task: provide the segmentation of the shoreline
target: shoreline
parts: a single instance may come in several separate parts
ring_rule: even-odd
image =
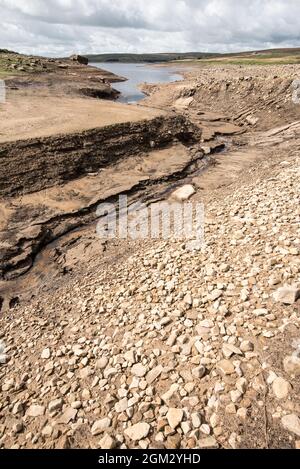
[[[296,430],[299,422],[299,364],[294,358],[300,327],[299,227],[300,133],[299,105],[293,101],[293,78],[299,76],[300,66],[244,67],[226,66],[202,68],[189,73],[183,81],[152,86],[142,105],[130,106],[76,94],[82,84],[80,76],[74,90],[73,66],[53,80],[53,74],[22,77],[20,89],[10,89],[8,105],[16,98],[12,115],[14,130],[20,117],[27,139],[0,143],[0,162],[3,166],[0,205],[0,247],[2,278],[0,282],[0,329],[7,348],[6,362],[0,364],[0,447],[5,448],[130,448],[187,449],[294,448],[300,445]],[[184,239],[146,237],[142,240],[99,238],[96,228],[98,203],[117,205],[119,194],[127,196],[130,208],[139,201],[147,205],[173,201],[178,188],[191,190],[190,203],[205,205],[204,244],[192,251]],[[45,132],[41,108],[47,121],[52,115],[46,103],[70,100],[70,109],[52,111],[56,125],[49,137],[30,139],[39,126]],[[71,105],[78,128],[69,133]],[[109,111],[114,115],[110,126],[103,125]],[[56,122],[58,113],[67,125]],[[21,111],[23,102],[28,104],[27,112]],[[43,83],[42,91],[31,83]],[[92,76],[88,67],[83,73]],[[38,101],[33,107],[33,95]]]

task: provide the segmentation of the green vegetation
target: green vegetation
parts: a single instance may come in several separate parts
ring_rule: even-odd
[[[101,62],[144,63],[158,63],[177,62],[186,63],[187,65],[194,64],[207,65],[218,64],[253,65],[300,64],[300,48],[289,48],[287,49],[273,49],[262,51],[254,51],[238,53],[224,54],[218,54],[197,52],[193,53],[180,53],[150,54],[108,54],[86,55],[90,62]]]
[[[293,49],[278,49],[253,52],[248,52],[229,54],[221,54],[215,57],[207,58],[200,60],[194,61],[193,64],[206,65],[226,65],[230,64],[235,65],[273,65],[296,64],[300,64],[300,48],[295,48]],[[191,61],[185,61],[188,65],[192,63]]]
[[[296,64],[300,64],[300,57],[296,57],[280,58],[277,59],[273,58],[272,59],[262,58],[253,59],[247,58],[224,58],[207,60],[189,61],[183,61],[180,63],[185,63],[190,66],[191,64],[196,65],[206,66],[211,65],[238,65],[242,66],[253,65],[281,65]]]
[[[3,79],[7,77],[8,75],[9,77],[9,73],[0,69],[0,79]]]
[[[106,54],[86,55],[90,63],[105,62],[111,62],[134,63],[156,63],[161,62],[161,63],[174,61],[181,60],[191,60],[215,57],[219,54],[199,53],[159,53],[157,54]]]
[[[38,58],[31,56],[27,56],[1,49],[0,50],[0,78],[15,75],[13,76],[23,73],[32,73],[42,72],[46,69],[43,64],[43,59]]]
[[[0,50],[0,77],[1,79],[8,76],[16,73],[17,71],[12,69],[12,63],[14,63],[12,59],[12,57],[19,57],[5,50]]]

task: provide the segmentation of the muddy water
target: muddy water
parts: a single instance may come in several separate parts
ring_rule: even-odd
[[[111,63],[108,62],[104,63],[91,63],[92,66],[107,70],[112,72],[127,79],[127,81],[113,84],[114,88],[121,92],[121,94],[118,100],[120,102],[133,104],[143,99],[146,95],[141,91],[139,89],[139,85],[143,83],[157,84],[160,83],[168,83],[184,79],[183,78],[174,67],[158,67],[154,65],[130,63]]]

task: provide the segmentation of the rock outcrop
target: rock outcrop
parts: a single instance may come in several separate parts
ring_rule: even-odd
[[[83,65],[88,65],[89,61],[88,58],[85,57],[81,55],[76,54],[71,56],[70,55],[70,60],[74,62],[76,62]]]

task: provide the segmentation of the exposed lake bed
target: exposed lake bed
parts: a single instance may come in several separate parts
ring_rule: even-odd
[[[127,63],[115,75],[97,67],[73,64],[71,60],[49,62],[47,72],[31,71],[33,59],[27,59],[31,72],[6,81],[8,102],[0,105],[0,261],[0,338],[7,346],[7,361],[0,363],[0,388],[0,448],[138,448],[179,449],[275,447],[297,447],[299,397],[298,362],[294,360],[299,336],[299,180],[300,133],[299,106],[293,104],[290,83],[300,68],[260,67],[196,67],[180,81],[173,79],[173,65],[134,65],[131,80]],[[179,189],[191,191],[188,203],[205,206],[205,243],[201,249],[189,250],[186,240],[145,238],[101,237],[97,230],[99,205],[119,210],[119,196],[126,196],[129,210],[140,203],[147,208],[172,202]],[[129,87],[119,96],[114,87]],[[142,88],[147,98],[136,92]],[[287,291],[282,287],[288,282],[291,286]],[[147,77],[139,75],[150,69]]]
[[[155,64],[143,63],[145,64],[137,63],[124,63],[106,62],[104,63],[91,63],[92,66],[114,73],[116,75],[126,78],[126,80],[118,83],[114,83],[114,88],[121,93],[117,100],[122,103],[134,104],[145,98],[145,94],[140,90],[140,86],[145,83],[150,84],[169,83],[182,80],[183,79],[182,75],[178,72],[178,67],[170,66],[159,67]]]

